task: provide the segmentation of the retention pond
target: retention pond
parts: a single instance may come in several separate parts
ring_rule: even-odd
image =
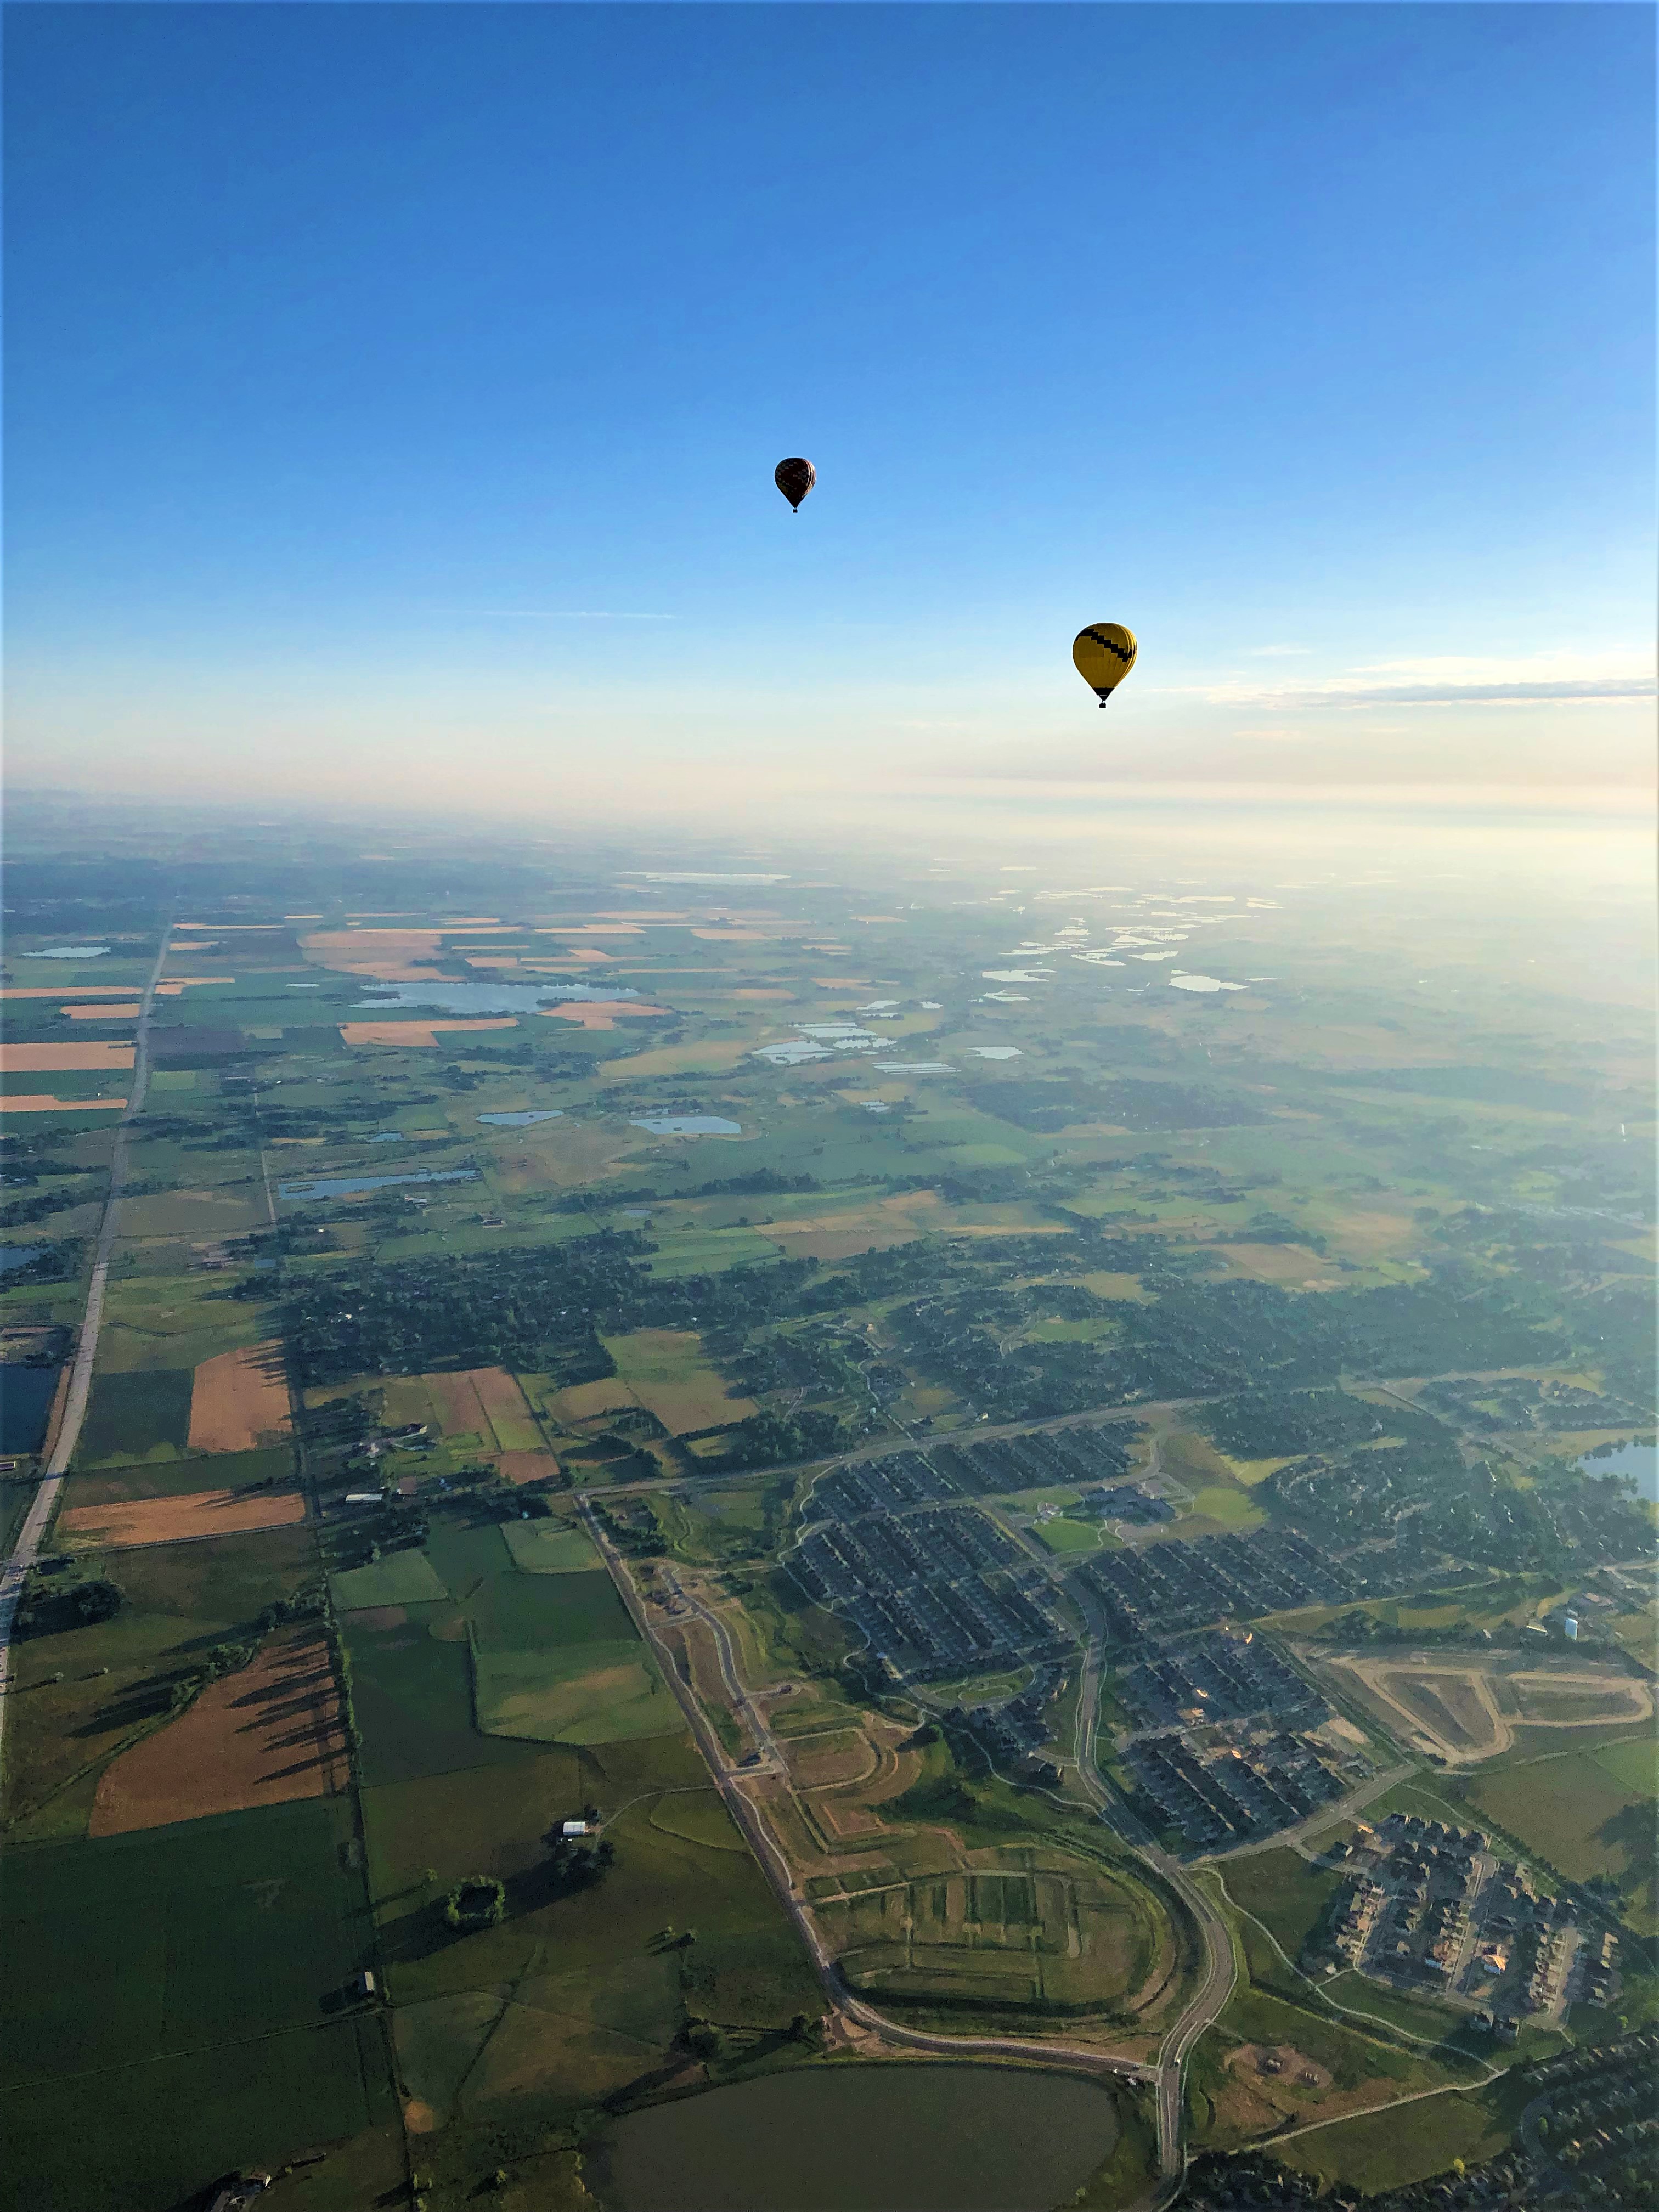
[[[1080,2078],[987,2066],[904,2064],[820,2068],[771,2076],[635,2112],[622,2119],[589,2160],[595,2191],[613,2212],[1045,2212],[1067,2200],[1113,2149],[1118,2127],[1110,2094]]]

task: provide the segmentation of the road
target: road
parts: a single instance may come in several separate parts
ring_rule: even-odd
[[[635,1625],[658,1659],[665,1680],[679,1703],[710,1772],[732,1818],[751,1847],[811,1956],[831,2011],[880,2035],[884,2041],[945,2057],[981,2056],[1123,2079],[1152,2081],[1152,2070],[1140,2063],[1086,2046],[1008,2037],[933,2035],[895,2023],[848,1990],[773,1838],[726,1759],[706,1716],[640,1599],[624,1560],[610,1540],[585,1496],[579,1508]]]
[[[109,1180],[84,1313],[76,1344],[67,1395],[51,1455],[11,1553],[0,1570],[0,1793],[3,1792],[3,1732],[11,1676],[10,1662],[13,1626],[28,1572],[38,1557],[84,1420],[95,1361],[110,1262],[117,1231],[119,1200],[127,1178],[127,1132],[142,1111],[149,1074],[148,1031],[155,992],[167,956],[172,930],[169,923],[142,994],[136,1032],[136,1049],[129,1103],[116,1125]]]
[[[1193,2046],[1224,2007],[1232,1993],[1237,1969],[1230,1931],[1216,1906],[1189,1877],[1182,1863],[1153,1840],[1126,1803],[1108,1789],[1098,1771],[1096,1749],[1100,1680],[1101,1626],[1084,1603],[1087,1632],[1080,1680],[1074,1747],[1079,1778],[1104,1823],[1182,1899],[1198,1925],[1206,1954],[1204,1978],[1160,2045],[1156,2069],[1159,2159],[1166,2197],[1185,2170],[1182,2134],[1185,2065]]]
[[[725,1688],[746,1723],[761,1762],[744,1770],[748,1773],[770,1772],[787,1778],[787,1759],[738,1673],[728,1626],[703,1601],[685,1590],[671,1569],[664,1571],[673,1595],[710,1629]]]

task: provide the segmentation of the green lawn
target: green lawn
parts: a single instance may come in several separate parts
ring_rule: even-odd
[[[1100,1548],[1103,1532],[1100,1524],[1078,1521],[1061,1516],[1036,1525],[1036,1533],[1050,1550],[1058,1553],[1072,1553],[1092,1552]]]

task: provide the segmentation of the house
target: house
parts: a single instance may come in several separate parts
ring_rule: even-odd
[[[376,1980],[373,1971],[364,1970],[356,1976],[352,1984],[353,1993],[360,1998],[372,1997],[376,1992]]]
[[[586,1836],[589,1832],[589,1823],[584,1819],[569,1819],[562,1822],[561,1832],[563,1838],[575,1838]]]

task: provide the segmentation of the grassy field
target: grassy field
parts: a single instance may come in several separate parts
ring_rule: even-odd
[[[343,1612],[380,1607],[419,1604],[447,1598],[450,1594],[423,1551],[410,1548],[390,1553],[373,1563],[331,1575],[330,1586],[336,1606]]]
[[[1613,1878],[1632,1922],[1645,1932],[1659,1924],[1659,1833],[1656,1833],[1654,1747],[1650,1735],[1547,1754],[1480,1771],[1462,1784],[1463,1802],[1507,1830],[1571,1881],[1582,1881],[1597,1875]]]
[[[523,1571],[541,1574],[562,1574],[592,1571],[599,1565],[599,1555],[591,1540],[580,1528],[560,1519],[504,1523],[502,1533],[514,1564]]]
[[[1231,1859],[1222,1870],[1229,1896],[1270,1929],[1291,1962],[1297,1961],[1306,1942],[1325,1917],[1330,1900],[1343,1885],[1344,1876],[1334,1870],[1314,1867],[1295,1852],[1285,1848]]]
[[[1455,2158],[1471,2163],[1494,2156],[1510,2142],[1514,2121],[1497,2097],[1453,2091],[1375,2115],[1340,2121],[1284,2143],[1274,2154],[1283,2163],[1312,2177],[1324,2187],[1337,2184],[1370,2193],[1397,2188],[1447,2171]]]
[[[365,1800],[372,1879],[393,1998],[399,2063],[412,2094],[443,2120],[459,2106],[477,2110],[509,2094],[532,2092],[573,2104],[654,2075],[690,2009],[735,2027],[783,2027],[796,2010],[817,2008],[817,1981],[750,1854],[735,1837],[689,1741],[679,1735],[586,1749],[538,1747],[515,1765],[370,1790]],[[605,1813],[616,1863],[597,1887],[565,1891],[550,1874],[546,1837],[557,1820],[589,1802]],[[506,1883],[509,1911],[501,1926],[456,1939],[443,1927],[438,1905],[449,1881],[483,1867]]]
[[[183,1495],[211,1487],[237,1491],[264,1486],[268,1482],[286,1487],[294,1475],[294,1456],[289,1447],[280,1446],[255,1450],[153,1462],[136,1466],[111,1465],[94,1474],[72,1475],[63,1496],[65,1509]]]
[[[295,2203],[316,2212],[355,2212],[366,2203],[389,2202],[403,2175],[403,2143],[382,2029],[372,2018],[345,2018],[173,2057],[135,2056],[94,2075],[69,2075],[0,2094],[0,2135],[8,2148],[0,2172],[0,2207],[6,2212],[167,2212],[205,2200],[198,2192],[253,2157],[276,2164],[320,2142],[335,2143],[326,2163],[284,2186]]]
[[[635,1636],[623,1641],[587,1643],[575,1648],[479,1650],[476,1657],[476,1699],[479,1725],[494,1735],[587,1746],[671,1733],[681,1727],[679,1710],[646,1647]]]
[[[363,2138],[368,2154],[336,2169],[349,2194],[313,2191],[316,2205],[361,2203],[398,2179],[387,2055],[378,2022],[352,2014],[349,1981],[373,1956],[349,1802],[333,1798],[215,1818],[125,1838],[18,1847],[9,1852],[0,1920],[8,1972],[0,1982],[0,2115],[8,2154],[0,2166],[0,2204],[20,2212],[171,2212],[230,2168],[259,2158],[273,2161],[330,2138]]]

